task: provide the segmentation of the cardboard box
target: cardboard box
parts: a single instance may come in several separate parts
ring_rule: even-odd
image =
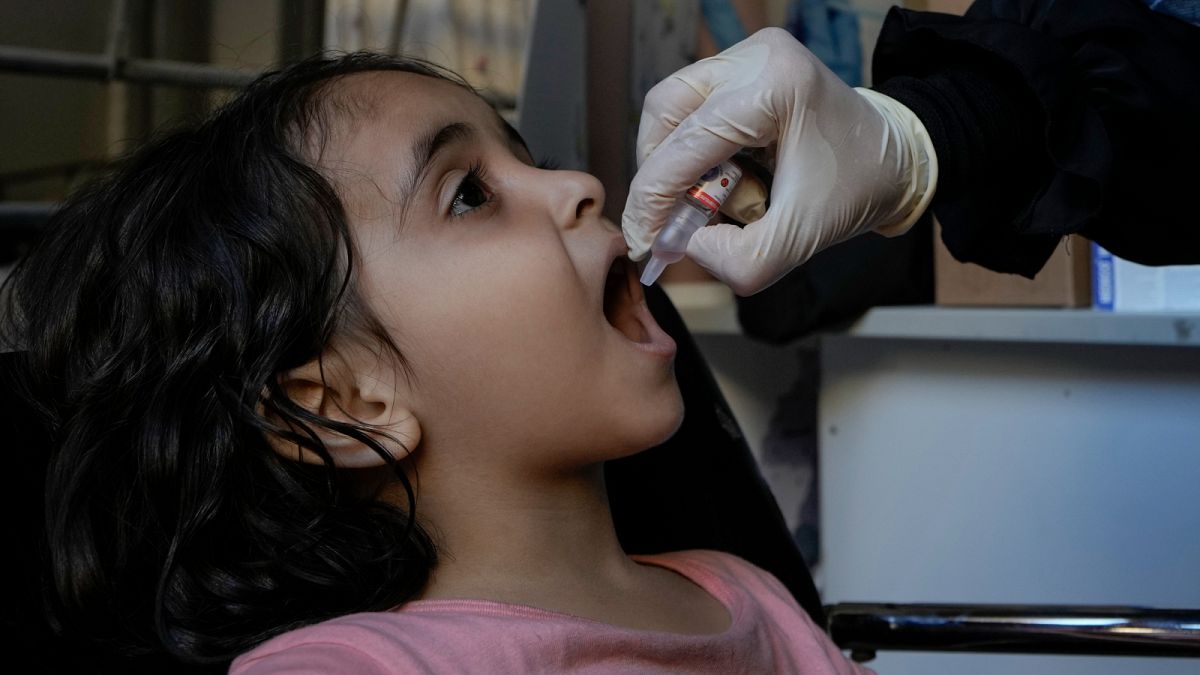
[[[935,302],[939,305],[968,306],[1017,306],[1074,308],[1091,306],[1091,243],[1077,235],[1066,236],[1033,281],[1014,274],[997,273],[978,265],[956,261],[941,241],[940,226],[935,222],[934,252],[935,278]]]

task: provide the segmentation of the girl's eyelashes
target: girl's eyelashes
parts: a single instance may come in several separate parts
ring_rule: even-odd
[[[485,205],[492,201],[494,197],[488,189],[485,173],[482,164],[474,163],[470,167],[458,186],[449,208],[450,216],[455,217],[461,217],[480,207]]]
[[[457,187],[449,208],[450,216],[455,217],[465,216],[476,209],[494,201],[495,195],[490,191],[483,163],[475,162],[469,166],[467,173]],[[537,168],[545,170],[555,170],[559,169],[559,164],[554,158],[544,158],[536,162]]]

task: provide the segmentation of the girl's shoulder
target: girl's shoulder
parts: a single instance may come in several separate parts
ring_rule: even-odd
[[[772,655],[773,663],[772,672],[793,672],[873,675],[873,671],[849,661],[820,626],[816,624],[781,581],[768,571],[739,556],[715,550],[688,550],[648,556],[632,556],[636,561],[668,567],[689,578],[726,604],[735,620],[731,634],[742,634],[744,640],[762,640]]]
[[[234,659],[229,671],[230,675],[255,675],[348,672],[376,675],[398,672],[390,658],[412,653],[402,644],[413,632],[398,624],[411,623],[403,614],[396,612],[363,612],[338,617],[292,630],[269,639]]]
[[[737,586],[757,589],[761,586],[769,587],[773,591],[777,590],[790,595],[780,581],[768,571],[737,555],[713,549],[691,549],[658,554],[629,556],[633,559],[644,564],[652,564],[671,569],[706,588],[715,584],[723,586],[732,584]]]
[[[489,672],[488,654],[503,638],[521,640],[526,625],[541,618],[533,608],[509,607],[486,601],[418,601],[386,611],[374,611],[349,614],[291,630],[267,640],[234,660],[229,671],[230,675],[310,675],[334,673],[354,673],[358,675],[386,675],[402,673]]]

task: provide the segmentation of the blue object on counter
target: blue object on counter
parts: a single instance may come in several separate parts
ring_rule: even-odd
[[[848,3],[828,0],[792,0],[789,6],[786,28],[849,86],[862,86],[863,55],[859,34],[858,15]]]
[[[746,30],[739,17],[731,0],[701,0],[700,5],[704,21],[713,39],[718,50],[722,51],[748,37]]]

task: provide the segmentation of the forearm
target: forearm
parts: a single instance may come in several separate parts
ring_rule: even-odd
[[[1036,182],[1029,179],[1039,164],[1049,163],[1038,144],[1038,129],[1042,119],[1036,103],[1021,91],[1020,85],[986,68],[951,67],[921,76],[896,76],[880,84],[876,90],[897,100],[915,113],[928,131],[937,155],[939,171],[935,204],[960,198],[969,190],[988,190],[1013,196],[1014,192],[1022,196],[1014,202],[1032,202],[1037,188]]]
[[[883,27],[874,53],[873,74],[879,90],[910,108],[928,129],[941,169],[932,210],[943,226],[943,240],[957,259],[1033,277],[1066,233],[1080,233],[1124,258],[1145,264],[1188,264],[1200,261],[1200,232],[1191,216],[1200,128],[1193,123],[1200,110],[1200,95],[1193,86],[1200,73],[1200,28],[1126,0],[1028,0],[1021,2],[976,2],[964,16],[892,9]]]

